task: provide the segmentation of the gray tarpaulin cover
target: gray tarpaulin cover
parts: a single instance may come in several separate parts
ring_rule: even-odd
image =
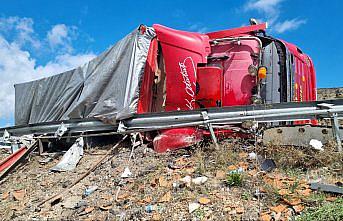
[[[82,66],[72,70],[56,75],[35,81],[15,85],[15,125],[22,125],[35,123],[74,119],[95,117],[108,122],[126,118],[136,112],[138,102],[140,85],[144,71],[147,55],[151,41],[155,34],[153,28],[148,28],[142,35],[139,30],[135,30],[99,56]]]

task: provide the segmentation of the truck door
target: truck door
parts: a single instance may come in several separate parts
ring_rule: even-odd
[[[210,48],[209,39],[207,35],[196,33],[175,30],[159,25],[153,25],[159,42],[161,46],[164,60],[166,76],[166,92],[165,109],[166,111],[185,110],[193,110],[196,106],[196,92],[197,70],[198,64],[202,63],[206,63],[208,54],[210,53]]]

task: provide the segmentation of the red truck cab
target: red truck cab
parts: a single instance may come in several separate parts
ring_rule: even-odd
[[[266,24],[261,24],[204,34],[175,30],[157,24],[153,26],[157,37],[151,42],[140,93],[138,108],[138,113],[167,111],[190,110],[202,108],[234,106],[239,105],[250,105],[256,103],[274,103],[298,101],[311,101],[316,100],[316,82],[313,64],[309,56],[305,54],[295,45],[274,38],[265,34]],[[206,130],[199,128],[181,128],[161,131],[152,137],[155,150],[159,152],[189,146],[199,141],[207,134]]]

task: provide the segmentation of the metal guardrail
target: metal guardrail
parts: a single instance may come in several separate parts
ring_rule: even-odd
[[[305,120],[325,118],[331,118],[335,113],[336,119],[343,117],[343,99],[333,100],[296,103],[285,103],[254,105],[201,109],[185,111],[164,112],[141,114],[135,114],[132,118],[123,120],[113,125],[106,124],[96,119],[83,119],[64,121],[42,123],[19,126],[0,128],[0,135],[2,135],[5,129],[12,135],[17,136],[28,134],[34,134],[38,135],[47,134],[54,134],[62,122],[63,122],[68,129],[67,134],[88,133],[94,133],[106,131],[116,132],[121,134],[145,131],[149,131],[172,128],[198,126],[202,125],[206,127],[213,125],[228,125],[241,123],[245,121],[266,122]]]
[[[52,122],[48,122],[33,124],[16,126],[3,128],[0,128],[0,136],[3,136],[4,131],[6,130],[13,136],[19,136],[31,134],[40,135],[50,135],[55,133],[61,124],[63,122],[68,129],[67,134],[87,133],[107,131],[117,131],[117,125],[106,124],[99,120],[95,119],[78,119],[76,120],[71,120]]]
[[[327,118],[332,118],[333,114],[337,114],[336,118],[343,117],[343,100],[332,100],[334,101],[318,102],[288,103],[283,103],[267,105],[255,105],[232,107],[217,108],[203,109],[190,111],[168,112],[137,115],[131,119],[123,120],[118,127],[120,132],[159,130],[180,127],[184,127],[197,126],[210,124],[215,125],[229,125],[241,123],[245,121],[266,122],[294,121]],[[208,119],[204,119],[204,112],[206,113]]]

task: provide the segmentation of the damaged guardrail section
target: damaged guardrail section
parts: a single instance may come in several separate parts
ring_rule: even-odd
[[[217,126],[222,126],[239,125],[248,122],[261,123],[288,122],[304,120],[323,119],[331,119],[333,127],[332,133],[338,145],[338,150],[342,151],[340,131],[338,121],[343,115],[343,100],[329,100],[324,102],[282,103],[263,105],[256,105],[229,107],[213,108],[194,110],[141,114],[137,114],[132,117],[113,124],[106,124],[96,119],[84,119],[46,123],[17,126],[0,129],[0,135],[6,135],[5,130],[12,136],[33,135],[33,138],[56,138],[60,139],[65,138],[85,136],[98,136],[104,134],[124,134],[187,127],[203,127],[209,130],[214,143],[217,141],[212,127]],[[59,132],[63,127],[63,133]],[[60,137],[55,135],[60,133]]]

